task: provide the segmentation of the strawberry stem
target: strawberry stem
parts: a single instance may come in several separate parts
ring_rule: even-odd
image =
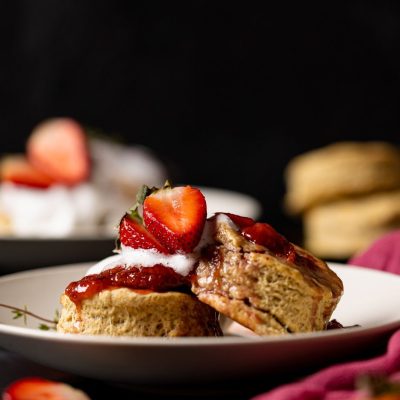
[[[136,204],[134,205],[141,205],[143,204],[146,197],[156,190],[158,190],[158,188],[152,187],[154,188],[150,188],[146,185],[142,185],[140,189],[138,191],[136,197]]]
[[[131,219],[139,221],[142,225],[143,223],[143,219],[139,212],[138,206],[135,207],[130,209],[128,213],[128,214]]]
[[[136,197],[136,203],[130,208],[128,213],[131,218],[134,219],[138,219],[143,224],[143,220],[141,215],[139,211],[140,207],[144,204],[145,199],[152,194],[162,189],[172,188],[172,183],[168,180],[166,180],[162,188],[161,189],[153,186],[151,188],[146,185],[142,185],[138,191]]]

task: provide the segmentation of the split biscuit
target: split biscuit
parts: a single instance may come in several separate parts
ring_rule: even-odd
[[[296,256],[299,262],[295,263],[274,255],[262,246],[248,241],[227,222],[216,222],[214,237],[216,241],[216,245],[210,245],[203,254],[196,269],[192,289],[199,299],[226,316],[260,335],[277,335],[287,333],[319,331],[325,328],[343,292],[343,284],[336,274],[323,262],[295,245]]]

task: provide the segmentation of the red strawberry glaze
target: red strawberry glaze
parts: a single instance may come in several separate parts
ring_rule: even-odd
[[[300,256],[297,255],[294,247],[286,238],[281,235],[273,228],[269,224],[257,222],[250,218],[244,217],[229,213],[225,213],[238,227],[240,233],[247,239],[257,244],[265,247],[275,255],[286,259],[290,262],[297,262]]]
[[[190,283],[193,273],[186,276],[176,273],[173,269],[160,264],[150,267],[132,266],[128,268],[122,266],[118,266],[100,273],[86,276],[78,281],[70,283],[65,292],[71,300],[78,306],[84,300],[92,297],[102,290],[126,287],[141,293],[148,293],[154,291],[159,292],[163,292],[171,290],[179,290],[190,287]],[[248,217],[243,217],[229,213],[220,213],[229,217],[238,228],[238,231],[248,240],[265,247],[273,254],[286,260],[311,269],[315,268],[315,263],[312,258],[298,253],[290,242],[269,225],[265,223],[259,223]],[[127,229],[132,227],[128,223]],[[129,236],[127,233],[127,241]]]
[[[227,216],[241,229],[252,226],[257,222],[252,219],[252,218],[240,216],[235,214],[229,213],[217,213],[219,214],[223,214]]]
[[[312,257],[305,254],[299,254],[296,250],[293,244],[288,241],[285,237],[281,235],[273,228],[269,224],[257,222],[250,218],[238,216],[234,214],[224,213],[226,215],[236,224],[241,234],[247,239],[266,248],[275,255],[295,264],[313,270],[318,269],[315,262]]]
[[[159,264],[152,267],[140,268],[134,267],[126,268],[120,266],[104,271],[99,274],[88,275],[78,281],[72,282],[66,288],[65,293],[78,307],[83,300],[90,298],[104,289],[129,288],[143,294],[153,292],[151,291],[163,292],[183,287],[188,285],[189,278],[178,274],[171,268]]]
[[[237,225],[240,233],[247,239],[257,244],[265,247],[274,254],[281,257],[286,258],[290,261],[294,260],[295,251],[293,245],[273,228],[269,224],[265,223],[255,222],[252,218],[244,217],[229,213],[223,213],[226,215]]]
[[[241,230],[242,235],[250,240],[267,248],[273,253],[278,256],[286,258],[290,261],[294,261],[293,256],[295,255],[295,251],[293,245],[285,238],[274,230],[269,224],[263,223],[255,223],[254,225],[246,227]]]

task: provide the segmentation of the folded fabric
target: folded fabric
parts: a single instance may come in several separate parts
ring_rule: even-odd
[[[329,367],[298,382],[281,386],[267,393],[256,396],[253,400],[354,400],[366,399],[360,396],[360,392],[355,390],[356,381],[362,376],[368,375],[377,376],[385,376],[391,379],[400,380],[400,329],[392,335],[389,341],[386,353],[381,356],[367,360],[350,362]],[[372,244],[370,248],[363,253],[352,258],[349,262],[351,264],[385,271],[400,274],[400,230],[387,234]]]
[[[354,256],[349,262],[349,264],[371,268],[393,273],[400,274],[400,229],[389,233],[377,240],[364,252],[359,255]]]

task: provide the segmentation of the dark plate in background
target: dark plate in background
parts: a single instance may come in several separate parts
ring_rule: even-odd
[[[97,261],[111,255],[115,247],[115,236],[106,236],[55,238],[0,238],[0,275],[30,269],[53,265],[82,262]]]

